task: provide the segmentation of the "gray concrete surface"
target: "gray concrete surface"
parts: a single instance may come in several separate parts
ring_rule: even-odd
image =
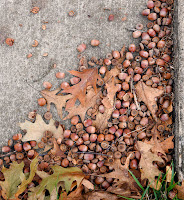
[[[93,1],[89,0],[69,0],[65,1],[57,0],[0,0],[0,88],[0,127],[1,133],[0,146],[5,145],[8,139],[14,134],[20,131],[19,127],[17,126],[18,122],[24,121],[30,111],[36,109],[40,113],[44,113],[46,108],[40,108],[37,104],[37,98],[40,97],[39,90],[43,89],[42,85],[43,81],[50,81],[56,89],[60,82],[55,77],[55,72],[60,71],[66,72],[69,70],[77,68],[78,64],[76,46],[83,42],[87,44],[87,49],[84,53],[88,58],[92,56],[103,57],[109,52],[116,49],[120,50],[123,44],[129,45],[132,41],[131,32],[125,28],[134,28],[137,23],[146,20],[140,14],[141,10],[146,7],[146,0],[97,0]],[[2,42],[7,37],[11,37],[15,39],[15,43],[11,48]],[[99,39],[101,43],[99,47],[94,48],[90,46],[90,40],[95,38]],[[40,12],[35,15],[29,12],[34,5],[40,7]],[[115,20],[111,22],[106,21],[110,13],[115,15]],[[76,13],[76,17],[69,17],[68,12],[73,9]],[[39,46],[35,48],[31,46],[34,40],[38,40]],[[43,22],[48,22],[46,25],[46,30],[42,30]],[[33,54],[32,58],[28,59],[26,57],[29,52]],[[57,69],[52,69],[52,63],[57,63]],[[127,14],[127,20],[123,22],[121,19]],[[47,57],[42,56],[45,52],[49,53]],[[25,83],[26,79],[32,87]],[[58,119],[55,111],[54,118]],[[110,11],[103,9],[105,8],[110,9]]]
[[[184,85],[183,81],[184,77],[184,11],[184,1],[182,0],[179,0],[175,1],[175,15],[174,32],[175,42],[174,46],[175,52],[175,61],[174,65],[175,69],[175,118],[175,145],[176,161],[175,165],[178,173],[178,177],[180,180],[184,180]]]

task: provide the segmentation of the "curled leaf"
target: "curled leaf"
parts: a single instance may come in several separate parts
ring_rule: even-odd
[[[37,167],[38,161],[37,157],[33,159],[30,165],[30,173],[28,178],[26,179],[25,175],[24,178],[25,179],[23,179],[21,184],[18,188],[18,190],[15,195],[18,199],[18,196],[23,192],[24,192],[27,187],[28,184],[31,183],[34,177],[37,170]]]

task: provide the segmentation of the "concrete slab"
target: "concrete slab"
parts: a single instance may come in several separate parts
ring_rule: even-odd
[[[132,32],[127,30],[135,27],[138,22],[142,22],[147,19],[143,17],[139,14],[146,6],[146,0],[97,0],[93,1],[87,0],[70,0],[66,1],[54,0],[0,0],[0,39],[1,43],[0,48],[0,112],[0,126],[1,134],[0,146],[5,145],[10,137],[19,131],[18,122],[24,121],[30,111],[36,109],[40,113],[44,113],[47,108],[40,108],[37,104],[37,99],[39,96],[39,90],[43,89],[42,86],[43,81],[50,81],[56,89],[60,82],[56,79],[54,74],[58,71],[66,71],[77,68],[78,63],[76,47],[83,42],[87,44],[87,49],[83,54],[90,58],[92,56],[103,57],[109,52],[113,50],[120,50],[124,43],[128,45],[134,41],[131,35]],[[15,39],[15,43],[11,48],[2,42],[7,37],[11,37]],[[99,39],[101,43],[99,47],[94,48],[90,46],[90,40],[95,38]],[[29,12],[34,5],[40,7],[40,12],[35,15]],[[115,18],[113,22],[107,22],[108,14],[114,14]],[[76,17],[69,17],[68,12],[73,9],[76,13]],[[36,39],[40,43],[36,48],[31,46]],[[52,63],[57,63],[57,69],[52,69]],[[30,53],[34,55],[27,60],[26,56]],[[42,26],[46,21],[46,30],[42,30]],[[127,15],[127,21],[120,20]],[[47,57],[42,56],[45,52],[49,53]],[[54,111],[54,119],[59,119]],[[32,87],[25,83],[26,79]]]

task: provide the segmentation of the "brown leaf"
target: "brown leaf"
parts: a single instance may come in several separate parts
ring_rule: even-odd
[[[114,109],[115,97],[117,90],[118,92],[118,87],[119,86],[115,85],[115,79],[114,77],[107,83],[106,84],[107,92],[107,96],[103,98],[102,103],[104,104],[105,108],[105,112],[103,114],[99,112],[96,116],[96,120],[93,121],[93,124],[96,126],[97,130],[103,130],[107,127],[108,121],[111,116],[112,113]]]
[[[82,195],[83,186],[81,185],[78,187],[67,196],[67,193],[65,192],[62,193],[60,197],[60,200],[85,200],[85,199]]]
[[[134,190],[131,190],[129,187],[128,183],[127,183],[118,182],[114,184],[107,189],[107,191],[117,195],[119,195],[130,198],[139,199],[141,198],[141,196],[139,192]]]
[[[166,166],[166,182],[169,183],[171,182],[172,178],[172,170],[171,166]]]
[[[153,145],[152,146],[151,151],[157,155],[159,154],[157,153],[163,153],[161,154],[165,155],[165,159],[167,160],[166,153],[169,153],[169,149],[173,149],[174,147],[174,142],[172,141],[174,137],[175,136],[170,136],[170,137],[163,141],[164,142],[158,142],[160,141],[156,138],[158,137],[152,137],[150,141],[146,143]]]
[[[85,117],[85,115],[88,109],[92,107],[92,109],[95,105],[97,100],[100,96],[101,92],[100,94],[100,89],[97,89],[97,93],[96,94],[93,88],[90,88],[87,92],[85,101],[85,105],[80,104],[80,105],[72,107],[67,110],[69,113],[63,120],[69,119],[76,115],[79,115],[82,121],[84,121]]]
[[[129,193],[133,191],[136,192],[138,192],[135,181],[128,171],[129,168],[130,158],[132,155],[130,154],[127,158],[125,164],[126,165],[122,165],[120,161],[120,159],[115,159],[113,163],[109,165],[114,168],[114,171],[109,173],[99,175],[106,178],[113,178],[118,179],[117,186],[115,183],[114,187],[112,187],[107,191],[113,192],[111,193],[116,193],[117,191],[117,194],[126,195],[128,190]],[[121,186],[124,184],[126,184],[126,190],[122,190]],[[120,193],[121,192],[123,193]]]
[[[88,86],[92,86],[94,89],[95,93],[97,93],[97,90],[96,83],[98,79],[101,79],[100,75],[98,73],[98,69],[96,68],[89,68],[91,69],[86,69],[81,72],[75,71],[70,71],[71,74],[80,78],[81,80],[79,83],[74,85],[70,87],[68,87],[61,92],[64,93],[70,93],[74,96],[67,102],[66,106],[66,110],[70,109],[69,108],[74,106],[77,99],[80,101],[83,106],[85,105],[86,95],[86,90]]]
[[[54,146],[52,150],[51,151],[51,152],[54,156],[59,157],[65,158],[66,156],[63,151],[62,152],[58,144],[57,143],[56,139],[54,138],[53,142]]]
[[[95,187],[94,186],[89,180],[85,179],[83,179],[81,183],[83,185],[88,189],[90,190],[94,190]]]
[[[115,98],[114,100],[115,95],[118,90],[119,87],[115,84],[115,79],[113,76],[112,79],[106,83],[107,95],[102,101],[102,102],[106,108],[111,108],[115,105],[114,104]]]
[[[149,180],[150,186],[151,187],[158,190],[160,187],[160,182],[159,180],[157,185],[157,180],[158,179],[154,178],[159,176],[161,172],[157,167],[153,165],[153,162],[164,162],[163,159],[156,154],[152,152],[153,144],[149,144],[145,142],[138,141],[136,145],[138,150],[141,154],[141,157],[139,165],[141,173],[141,178],[142,180],[147,179]]]
[[[168,117],[170,118],[166,121],[165,121],[161,123],[165,126],[165,130],[168,131],[169,131],[171,126],[173,122],[172,121],[172,117]]]
[[[159,97],[163,94],[164,90],[156,89],[158,88],[153,88],[149,86],[147,86],[144,82],[140,81],[135,85],[136,92],[138,99],[139,102],[143,101],[146,105],[150,111],[154,119],[157,121],[156,110],[157,112],[158,108],[155,98]]]
[[[117,195],[109,193],[110,192],[102,191],[96,191],[87,193],[84,195],[85,199],[86,200],[117,200],[121,198],[117,196]]]
[[[59,88],[53,91],[45,90],[41,91],[42,96],[46,99],[47,103],[47,109],[50,113],[50,104],[53,103],[55,104],[58,114],[62,120],[62,108],[65,107],[66,103],[66,101],[72,98],[72,95],[56,95],[60,90],[60,88]]]
[[[178,192],[177,197],[180,199],[184,200],[184,181],[183,181],[181,186],[177,185],[176,184],[175,189],[177,189]]]
[[[161,139],[160,138],[160,132],[158,130],[156,124],[151,130],[151,132],[153,136],[153,137]]]
[[[175,136],[171,136],[165,140],[164,141],[160,143],[161,147],[162,148],[164,152],[169,153],[169,149],[173,149],[174,147],[174,142],[172,141],[174,137]]]
[[[120,72],[119,68],[118,70],[117,67],[115,67],[113,68],[109,71],[107,71],[105,75],[104,80],[105,83],[109,82],[112,78],[117,76]]]

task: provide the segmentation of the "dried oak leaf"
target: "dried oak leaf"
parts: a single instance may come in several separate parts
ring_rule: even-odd
[[[87,179],[83,179],[81,183],[82,185],[86,187],[86,188],[90,190],[94,190],[95,188],[93,184],[88,180]]]
[[[139,102],[143,101],[146,105],[150,111],[154,119],[157,121],[157,118],[156,113],[158,109],[157,102],[156,103],[156,98],[161,96],[164,92],[164,90],[156,89],[158,88],[153,88],[149,86],[147,86],[144,82],[140,81],[135,85],[136,92],[138,99]]]
[[[85,199],[82,194],[83,188],[83,187],[80,183],[80,186],[78,187],[68,195],[67,194],[66,192],[62,192],[60,196],[59,200],[85,200]]]
[[[177,185],[176,184],[175,189],[177,189],[178,192],[177,197],[180,199],[184,200],[184,181],[183,181],[181,186]]]
[[[86,200],[116,200],[121,199],[121,198],[114,194],[109,193],[111,192],[101,191],[96,191],[92,192],[89,192],[84,195],[85,199]]]
[[[1,188],[2,197],[7,200],[7,199],[12,200],[10,199],[14,199],[15,196],[14,196],[17,191],[18,187],[18,186],[22,181],[25,175],[23,174],[24,162],[21,162],[19,165],[17,162],[13,162],[10,166],[10,168],[8,169],[4,167],[3,168],[1,171],[3,173],[5,180],[6,181],[0,181],[0,185],[2,189]]]
[[[41,138],[43,137],[43,133],[46,131],[50,131],[52,132],[54,137],[57,138],[63,138],[63,128],[60,126],[59,125],[56,129],[55,122],[52,118],[49,122],[49,124],[46,124],[43,120],[41,116],[42,115],[37,114],[36,117],[36,119],[34,123],[31,122],[26,120],[24,123],[20,123],[19,125],[22,130],[26,130],[27,131],[26,135],[22,138],[22,141],[29,141],[34,140],[38,142],[40,142]]]
[[[17,197],[22,193],[24,192],[27,187],[29,183],[31,183],[34,177],[37,170],[38,161],[37,157],[35,158],[31,161],[30,167],[30,171],[29,176],[26,180],[26,178],[25,174],[22,178],[22,181],[20,182],[22,182],[20,186],[19,186],[17,191],[15,195],[16,199],[20,199]]]
[[[97,84],[97,80],[101,80],[101,78],[99,74],[98,75],[98,70],[95,66],[95,68],[86,69],[81,72],[75,71],[68,71],[73,75],[78,77],[82,80],[79,83],[74,85],[70,87],[68,87],[61,92],[64,93],[70,93],[74,96],[66,103],[66,108],[64,109],[68,110],[69,108],[74,106],[77,99],[81,102],[82,105],[85,105],[86,95],[86,90],[88,86],[92,86],[94,89],[95,93],[97,93],[97,89],[96,84]]]
[[[103,79],[105,83],[109,82],[113,77],[117,77],[117,76],[120,72],[120,70],[116,67],[113,68],[109,71],[106,72],[104,79]],[[117,84],[119,81],[118,82],[116,78],[115,81]]]
[[[159,162],[163,163],[164,161],[163,159],[156,154],[152,152],[153,144],[149,144],[144,142],[138,141],[136,145],[138,150],[141,154],[141,157],[139,165],[141,173],[141,178],[142,180],[147,179],[149,180],[150,186],[151,187],[157,190],[159,189],[161,184],[159,180],[158,183],[157,185],[157,180],[158,179],[154,178],[159,176],[161,172],[157,167],[153,165],[153,162]]]
[[[102,102],[106,109],[107,108],[112,108],[114,106],[115,98],[114,100],[115,96],[116,92],[117,92],[119,87],[115,84],[115,79],[116,78],[112,77],[111,81],[107,82],[105,86],[107,90],[107,96],[104,98],[103,98]]]
[[[169,153],[169,149],[173,149],[174,147],[174,142],[172,141],[174,137],[175,136],[170,136],[170,137],[163,141],[164,142],[158,142],[160,141],[156,138],[158,137],[152,137],[150,141],[146,143],[153,145],[152,146],[151,151],[157,155],[159,154],[157,153],[163,153],[161,154],[165,155],[165,159],[167,160],[166,153]]]
[[[38,195],[44,191],[46,189],[48,190],[51,195],[52,192],[58,184],[60,182],[64,182],[64,187],[67,193],[69,192],[72,184],[75,180],[77,182],[77,186],[79,186],[84,176],[83,172],[78,168],[76,167],[64,168],[60,166],[56,165],[54,166],[52,166],[52,168],[54,172],[52,175],[48,175],[47,173],[42,171],[38,171],[36,172],[42,179],[41,183],[39,184],[38,189],[36,193]]]
[[[152,136],[155,138],[159,138],[160,140],[160,133],[157,128],[157,125],[153,125],[155,126],[151,129]]]
[[[167,167],[166,165],[166,182],[169,183],[171,182],[172,178],[172,167],[168,165]]]
[[[60,90],[60,88],[57,89],[53,91],[45,90],[41,91],[42,96],[46,99],[47,103],[47,111],[51,112],[50,111],[50,105],[51,103],[55,104],[58,114],[62,120],[62,108],[65,107],[67,100],[71,99],[72,97],[72,95],[62,95],[60,94],[56,95]]]
[[[129,168],[130,158],[132,155],[130,154],[127,158],[125,164],[126,165],[122,165],[120,161],[120,159],[115,159],[113,163],[111,164],[109,163],[110,166],[114,168],[114,171],[109,173],[99,175],[106,178],[113,178],[118,179],[118,181],[116,185],[110,187],[107,191],[117,194],[122,195],[128,196],[132,193],[130,192],[136,192],[139,197],[138,187],[135,181],[128,171]],[[120,186],[125,185],[126,185],[126,188],[123,188]],[[107,164],[108,166],[108,163]]]
[[[82,121],[84,121],[87,110],[92,107],[92,109],[95,105],[98,98],[99,100],[100,96],[101,93],[99,88],[98,90],[97,88],[97,92],[96,94],[93,88],[90,88],[87,92],[85,100],[85,105],[80,104],[80,105],[72,107],[67,110],[69,113],[63,120],[69,119],[76,115],[79,115]]]
[[[53,142],[54,146],[52,150],[51,151],[51,152],[54,156],[59,157],[65,158],[66,156],[62,150],[61,152],[61,150],[55,138],[54,138]]]
[[[111,116],[112,113],[114,109],[115,97],[117,90],[118,92],[118,87],[115,83],[115,79],[113,76],[111,79],[107,84],[106,82],[107,96],[103,98],[102,102],[105,107],[105,112],[103,114],[99,112],[97,113],[96,118],[93,122],[93,125],[96,126],[97,130],[103,130],[107,127],[108,121]]]

